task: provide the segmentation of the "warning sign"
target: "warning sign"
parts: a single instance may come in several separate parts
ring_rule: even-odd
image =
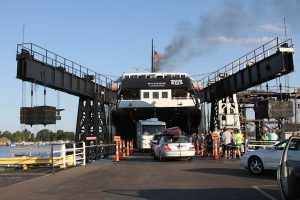
[[[92,140],[96,140],[98,138],[95,136],[90,136],[85,138],[87,139],[85,140],[90,140],[88,141]]]
[[[114,141],[116,142],[121,140],[121,137],[119,136],[114,136]]]

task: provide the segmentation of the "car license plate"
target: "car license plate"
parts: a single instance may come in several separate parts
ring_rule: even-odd
[[[177,145],[178,149],[185,149],[186,146],[184,145],[178,145],[178,147]]]

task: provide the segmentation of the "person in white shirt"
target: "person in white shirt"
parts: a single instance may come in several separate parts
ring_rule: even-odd
[[[226,127],[223,128],[222,140],[224,152],[224,158],[228,158],[229,156],[230,145],[232,140],[232,134],[228,131]]]

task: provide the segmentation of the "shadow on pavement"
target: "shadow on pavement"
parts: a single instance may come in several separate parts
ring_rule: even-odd
[[[258,191],[254,189],[242,188],[211,188],[209,189],[162,189],[140,190],[110,190],[102,191],[105,193],[114,194],[119,196],[120,195],[126,198],[140,198],[157,200],[162,199],[196,199],[194,200],[203,199],[215,200],[224,199],[241,200],[241,199],[245,200],[249,199],[250,200],[254,200],[252,199],[258,200],[269,199]],[[278,190],[264,189],[263,191],[269,195],[276,199],[280,199],[280,195]]]
[[[31,179],[55,172],[57,172],[62,171],[58,168],[55,168],[53,169],[49,167],[30,167],[32,168],[28,168],[28,170],[23,170],[22,168],[18,168],[8,169],[0,172],[0,188],[5,187]]]
[[[242,169],[244,168],[239,169],[233,168],[196,168],[198,169],[193,169],[183,170],[189,172],[190,172],[215,174],[222,175],[234,176],[251,178],[260,179],[269,179],[276,180],[276,172],[272,171],[266,171],[264,174],[260,175],[251,175],[247,169]]]

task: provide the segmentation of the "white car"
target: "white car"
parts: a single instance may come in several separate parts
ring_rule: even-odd
[[[253,151],[249,151],[244,154],[240,162],[240,166],[247,168],[251,174],[253,174],[257,175],[261,174],[266,170],[277,170],[277,169],[280,164],[280,160],[285,146],[287,141],[286,140],[284,141],[276,144],[272,147],[268,149],[261,149]]]
[[[161,161],[162,161],[168,158],[188,158],[191,160],[194,158],[195,154],[195,145],[190,142],[188,137],[184,136],[174,136],[164,135],[166,136],[162,136],[158,143],[155,147],[154,152],[154,159],[158,159],[157,158]]]

